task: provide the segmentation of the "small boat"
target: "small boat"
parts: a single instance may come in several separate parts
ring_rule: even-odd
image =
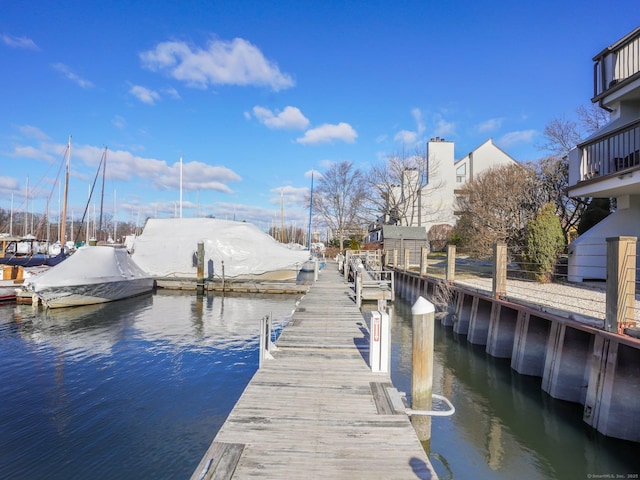
[[[24,289],[36,295],[47,308],[54,308],[96,304],[114,301],[151,292],[155,285],[155,280],[136,264],[125,249],[108,246],[86,246],[80,248],[65,261],[41,274],[25,280]]]
[[[35,237],[29,236],[24,237],[8,236],[2,235],[0,238],[0,265],[4,265],[28,267],[46,265],[52,266],[56,265],[65,259],[66,255],[63,248],[57,255],[51,255],[40,251],[40,244]]]
[[[0,283],[0,303],[3,302],[12,301],[16,299],[16,294],[17,286],[4,285],[4,283]]]

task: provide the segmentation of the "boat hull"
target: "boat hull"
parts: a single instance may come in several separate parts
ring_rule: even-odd
[[[151,292],[156,284],[154,278],[138,278],[118,281],[111,281],[103,283],[76,285],[46,288],[37,292],[38,297],[47,308],[59,308],[86,305],[91,305],[115,301]]]
[[[3,302],[12,301],[16,299],[16,287],[6,287],[0,286],[0,302]]]

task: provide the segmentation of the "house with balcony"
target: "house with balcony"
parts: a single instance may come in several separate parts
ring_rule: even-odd
[[[570,151],[568,157],[569,173],[567,194],[572,197],[593,198],[616,198],[616,211],[572,242],[569,247],[568,281],[579,282],[586,280],[606,280],[606,238],[620,236],[640,236],[640,26],[630,33],[593,57],[594,65],[594,95],[591,101],[610,112],[610,122]]]

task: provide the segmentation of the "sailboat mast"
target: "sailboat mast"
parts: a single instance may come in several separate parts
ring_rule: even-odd
[[[104,159],[102,175],[102,182],[101,201],[100,212],[98,232],[96,238],[98,241],[102,235],[102,229],[103,209],[104,195],[105,177],[106,169],[107,151],[107,147],[105,147],[104,152]]]
[[[180,192],[179,213],[179,218],[183,218],[182,204],[183,206],[183,163],[182,156],[180,156]]]
[[[67,154],[67,158],[65,172],[65,182],[63,198],[62,215],[60,221],[60,240],[61,246],[63,249],[66,241],[65,235],[67,233],[65,232],[67,211],[67,207],[68,191],[70,168],[71,146],[71,134],[68,139]]]
[[[114,222],[114,234],[113,239],[117,244],[117,218],[116,216],[117,212],[116,189],[114,189],[114,216],[113,214]]]
[[[280,242],[284,244],[284,202],[283,191],[281,188],[281,200],[280,204],[281,210],[281,223],[280,238]]]
[[[313,191],[313,172],[312,170],[311,183],[310,197],[309,214],[308,236],[308,241],[309,251],[311,251],[311,233],[312,213]]]
[[[13,205],[14,201],[13,192],[11,195],[11,200],[10,219],[10,223],[9,230],[10,236],[13,236]]]
[[[25,195],[26,201],[25,211],[24,224],[24,236],[26,236],[28,232],[28,224],[29,218],[28,214],[29,210],[29,178],[27,175],[26,180],[26,191]]]

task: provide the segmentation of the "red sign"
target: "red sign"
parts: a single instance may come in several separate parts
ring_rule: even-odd
[[[373,328],[373,338],[374,342],[379,342],[380,340],[380,318],[376,316],[372,318]]]

